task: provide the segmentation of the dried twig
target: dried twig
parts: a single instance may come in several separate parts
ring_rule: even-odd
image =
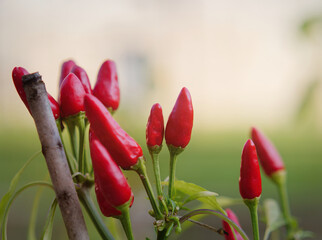
[[[42,152],[46,160],[52,182],[67,231],[70,240],[87,240],[89,239],[85,223],[73,181],[69,169],[64,150],[49,103],[44,82],[43,82],[39,73],[28,74],[22,77],[23,85],[31,112],[35,122],[42,148]]]

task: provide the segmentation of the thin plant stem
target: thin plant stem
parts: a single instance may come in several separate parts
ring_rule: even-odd
[[[139,158],[138,163],[133,167],[131,168],[134,170],[138,173],[146,191],[150,201],[152,207],[156,217],[156,219],[160,220],[163,219],[163,216],[158,206],[152,189],[151,184],[148,177],[144,160],[143,158]]]
[[[122,214],[120,218],[119,218],[121,222],[123,228],[128,240],[134,240],[132,229],[130,218],[129,207],[129,205],[127,205],[127,206],[121,209]]]
[[[79,172],[86,174],[86,169],[84,156],[85,150],[84,150],[85,132],[85,127],[84,116],[80,115],[78,119],[77,124],[79,132],[79,150],[78,154]]]
[[[159,154],[157,153],[151,153],[151,156],[153,164],[153,168],[155,177],[157,193],[159,202],[160,204],[160,208],[162,205],[162,207],[166,213],[167,216],[168,214],[168,209],[166,204],[164,200],[162,188],[161,184],[161,180],[159,162]]]
[[[59,135],[61,139],[62,143],[65,153],[67,161],[71,174],[75,173],[76,171],[76,170],[69,157],[67,153],[66,147],[63,139],[61,126],[61,122],[58,120],[56,120],[56,124],[58,129]]]
[[[257,209],[258,207],[259,198],[255,198],[253,199],[244,199],[245,204],[246,204],[249,209],[251,217],[252,226],[253,232],[253,238],[254,240],[258,240],[260,239],[259,234],[258,217]]]
[[[102,238],[104,240],[114,240],[113,236],[111,234],[107,228],[103,220],[98,212],[96,207],[91,198],[89,189],[82,188],[77,191],[79,198],[87,212],[98,232]]]
[[[238,225],[225,215],[224,214],[214,210],[208,209],[197,209],[186,214],[179,219],[181,224],[188,220],[192,217],[197,215],[204,214],[213,215],[227,222],[231,226],[241,235],[244,240],[248,240],[249,239],[244,231]]]
[[[292,216],[291,216],[289,204],[287,192],[286,183],[285,181],[284,181],[279,184],[277,184],[278,191],[280,199],[282,210],[283,215],[286,222],[286,224],[288,235],[291,234],[292,228],[293,230],[292,221]]]
[[[172,198],[175,193],[174,184],[175,178],[176,164],[177,158],[177,154],[170,151],[170,169],[169,182],[168,195],[169,199],[173,199]]]
[[[77,142],[76,127],[73,122],[69,123],[67,120],[66,123],[66,124],[69,132],[71,144],[72,152],[75,159],[77,159],[77,147],[78,143]]]

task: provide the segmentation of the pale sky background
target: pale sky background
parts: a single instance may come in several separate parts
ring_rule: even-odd
[[[322,0],[279,0],[263,1],[247,0],[243,1],[223,0],[153,1],[143,0],[103,1],[67,0],[0,0],[0,110],[1,122],[7,124],[17,121],[22,121],[26,118],[30,119],[14,88],[11,78],[11,71],[16,66],[23,66],[31,72],[39,71],[45,82],[48,90],[54,97],[58,95],[58,81],[61,62],[71,58],[87,71],[93,87],[101,63],[108,58],[115,60],[118,68],[122,99],[120,107],[121,112],[146,118],[153,103],[158,102],[163,106],[166,119],[181,88],[185,86],[190,90],[194,104],[196,124],[200,126],[214,127],[231,126],[241,124],[251,125],[256,124],[268,125],[283,124],[291,120],[307,85],[315,76],[321,76],[321,36],[314,41],[301,36],[299,28],[305,18],[322,14]]]

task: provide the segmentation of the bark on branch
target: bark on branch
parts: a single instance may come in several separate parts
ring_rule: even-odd
[[[34,74],[25,75],[22,80],[24,89],[31,112],[34,119],[37,130],[42,147],[42,151],[46,161],[52,182],[67,231],[69,239],[74,240],[87,240],[89,239],[84,219],[73,181],[69,169],[65,154],[53,114],[49,102],[44,82],[43,82],[39,73],[32,73]]]

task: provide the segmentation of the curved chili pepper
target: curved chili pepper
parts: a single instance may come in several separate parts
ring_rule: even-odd
[[[121,211],[118,210],[109,203],[104,197],[102,191],[97,183],[95,181],[95,192],[98,204],[100,208],[100,209],[104,216],[109,217],[114,216],[118,216],[122,214]]]
[[[193,109],[191,97],[188,89],[184,87],[181,91],[179,95],[172,111],[170,115],[166,126],[165,135],[166,143],[169,145],[173,145],[174,147],[178,147],[185,148],[189,142],[191,138],[191,133],[193,125]]]
[[[85,70],[79,66],[78,65],[74,65],[70,72],[75,74],[81,82],[83,86],[86,93],[88,94],[92,94],[92,91],[89,79],[87,74]]]
[[[27,100],[26,95],[23,88],[22,79],[23,76],[29,74],[29,72],[25,69],[21,67],[15,67],[12,72],[12,76],[14,84],[19,95],[22,101],[23,101],[29,112],[31,115],[31,113]],[[58,119],[60,116],[60,110],[59,105],[55,99],[49,94],[46,95],[48,95],[48,99],[55,119]]]
[[[146,129],[146,142],[148,147],[161,146],[162,144],[164,133],[164,123],[161,105],[158,103],[152,106]]]
[[[222,221],[223,228],[226,233],[227,231],[227,234],[225,234],[225,239],[228,240],[243,240],[243,237],[225,221]],[[234,212],[230,209],[226,209],[226,211],[228,218],[229,218],[239,226],[240,226],[240,224],[237,217]],[[236,238],[234,236],[233,230],[235,232]]]
[[[84,98],[85,94],[86,94],[83,86],[79,79],[78,79],[74,73],[69,73],[64,80],[61,85],[59,99],[59,101],[61,109],[61,114],[63,118],[70,117],[68,116],[74,115],[82,111],[84,111]]]
[[[128,169],[137,163],[139,158],[143,156],[142,150],[140,146],[136,143],[136,141],[132,138],[122,129],[102,103],[93,95],[86,94],[84,100],[84,104],[87,117],[90,123],[91,127],[93,131],[100,141],[106,148],[109,152],[116,163],[124,169]]]
[[[120,100],[120,92],[119,88],[118,77],[116,68],[116,64],[111,60],[106,60],[102,65],[98,73],[97,80],[97,81],[93,90],[93,95],[97,97],[105,106],[107,108],[111,108],[114,112],[118,108]]]
[[[120,211],[114,207],[105,199],[103,194],[101,188],[97,182],[95,182],[95,192],[98,204],[99,204],[100,209],[104,216],[109,217],[116,217],[122,215],[121,211]],[[133,205],[134,199],[133,192],[132,194],[132,198],[131,202],[130,207]]]
[[[285,167],[281,157],[275,147],[265,135],[257,129],[253,127],[251,130],[251,133],[252,139],[256,147],[256,148],[261,165],[263,168],[265,173],[270,177],[270,176],[278,171],[286,169],[285,168]]]
[[[131,198],[132,192],[130,187],[126,179],[121,170],[114,161],[109,153],[106,149],[101,143],[92,131],[90,131],[90,136],[89,140],[90,144],[90,150],[92,161],[95,181],[97,182],[105,199],[114,207],[118,207],[128,202]]]
[[[62,65],[61,69],[61,73],[60,77],[59,86],[61,85],[66,76],[70,73],[72,69],[76,64],[73,60],[67,60],[69,61],[65,61]]]
[[[255,146],[252,140],[249,139],[244,146],[241,159],[241,163],[239,183],[239,187],[240,193],[243,199],[253,199],[260,196],[262,191],[261,178],[260,170]]]

